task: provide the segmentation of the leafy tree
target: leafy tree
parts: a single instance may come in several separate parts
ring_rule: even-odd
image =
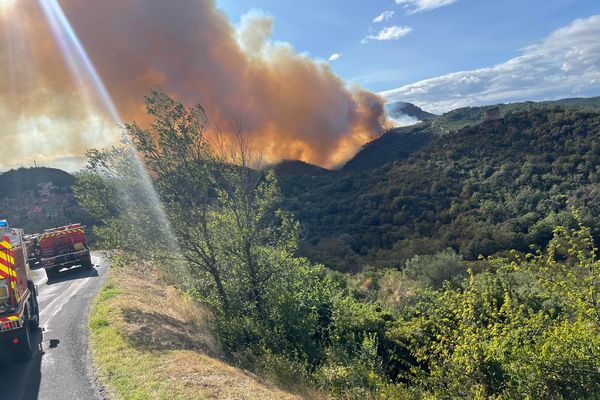
[[[87,153],[89,161],[85,170],[77,176],[77,185],[72,189],[81,206],[100,222],[93,229],[101,246],[110,249],[122,249],[133,255],[144,255],[148,256],[161,254],[170,249],[168,231],[159,206],[156,201],[154,192],[128,143],[124,139],[124,145],[103,151],[91,150]]]
[[[444,282],[449,282],[460,283],[466,274],[466,270],[461,256],[451,249],[446,250],[432,255],[418,255],[407,261],[404,271],[405,275],[410,279],[422,282],[435,289],[441,288]]]
[[[143,241],[153,245],[143,248],[149,252],[164,239],[160,234],[146,236],[158,222],[145,195],[144,177],[136,172],[136,156],[143,160],[157,190],[178,249],[161,271],[167,275],[173,275],[172,265],[181,256],[185,262],[186,272],[174,274],[178,283],[198,299],[209,304],[214,312],[216,332],[232,355],[247,357],[246,350],[253,354],[282,354],[289,358],[318,363],[323,354],[334,287],[321,268],[295,256],[298,243],[299,226],[289,214],[280,209],[280,195],[274,172],[258,169],[260,158],[249,150],[243,125],[239,120],[231,120],[234,139],[230,144],[219,140],[214,147],[205,139],[210,122],[201,106],[190,108],[170,98],[159,90],[153,90],[146,100],[148,114],[154,118],[146,129],[132,123],[125,125],[126,146],[103,151],[91,150],[88,171],[80,177],[77,193],[83,205],[104,223],[97,229],[107,246],[128,250]]]
[[[599,353],[600,331],[597,318],[598,265],[588,228],[570,229],[558,227],[547,251],[510,262],[506,259],[489,259],[497,272],[471,273],[462,290],[447,286],[439,292],[431,292],[414,306],[412,316],[389,332],[397,342],[407,344],[418,363],[400,375],[436,398],[546,398],[567,399],[594,398],[600,390],[600,372]],[[563,258],[557,261],[559,251]]]

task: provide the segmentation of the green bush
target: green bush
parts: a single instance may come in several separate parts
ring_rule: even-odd
[[[463,288],[453,288],[447,285],[439,292],[430,292],[429,298],[418,303],[406,320],[400,322],[390,333],[397,341],[407,343],[417,362],[401,376],[435,398],[545,398],[568,399],[595,398],[600,392],[600,308],[596,300],[600,283],[600,268],[588,229],[570,230],[558,227],[547,251],[518,262],[491,258],[496,272],[485,272],[477,275],[471,274]]]

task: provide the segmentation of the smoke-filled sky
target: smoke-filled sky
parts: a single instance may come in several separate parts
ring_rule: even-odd
[[[115,120],[146,122],[142,97],[154,86],[162,86],[169,94],[186,103],[205,105],[212,123],[227,131],[229,118],[242,118],[252,134],[252,143],[271,161],[293,158],[329,167],[339,165],[387,127],[381,98],[372,92],[395,88],[381,93],[388,100],[412,101],[429,111],[442,112],[456,107],[519,100],[539,100],[600,93],[600,67],[598,34],[600,5],[596,0],[505,0],[380,0],[283,2],[278,0],[201,0],[0,0],[0,136],[3,140],[0,169],[34,163],[74,170],[82,166],[85,148],[111,146],[119,136]],[[50,17],[41,10],[51,4],[60,5],[74,32],[55,15]],[[94,65],[121,117],[109,112],[110,98],[101,94],[102,84],[94,80]],[[90,57],[77,49],[77,36]]]
[[[204,105],[213,124],[226,132],[231,118],[241,119],[251,134],[251,143],[271,161],[286,158],[299,159],[329,167],[337,165],[351,156],[365,142],[384,132],[386,121],[381,98],[356,86],[350,87],[332,72],[327,64],[297,53],[289,44],[270,42],[274,19],[257,12],[246,14],[236,29],[211,0],[106,0],[95,2],[83,0],[65,0],[60,3],[105,84],[124,121],[144,121],[143,96],[157,84],[184,103]],[[90,79],[78,81],[68,67],[69,62],[81,63],[76,54],[62,54],[59,44],[69,38],[54,35],[36,0],[2,0],[14,2],[2,11],[3,34],[0,73],[10,79],[2,79],[0,110],[2,135],[9,147],[0,162],[5,166],[36,162],[44,164],[71,164],[86,148],[109,145],[116,136],[93,87],[84,87]]]

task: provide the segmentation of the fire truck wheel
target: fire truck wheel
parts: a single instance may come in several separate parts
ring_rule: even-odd
[[[37,294],[35,286],[32,282],[29,282],[28,285],[31,292],[29,303],[31,312],[29,321],[30,329],[34,330],[38,329],[40,320],[39,315],[39,306],[37,298]]]
[[[92,260],[91,262],[91,258],[92,257],[88,258],[83,261],[83,265],[82,265],[84,269],[88,270],[93,268],[94,266]]]
[[[18,336],[19,342],[16,346],[14,353],[14,359],[19,362],[26,361],[30,360],[33,354],[33,348],[31,336],[31,331],[30,326],[27,322],[29,318],[29,313],[26,308],[25,315],[25,319],[26,323],[24,325],[20,330],[21,331]]]

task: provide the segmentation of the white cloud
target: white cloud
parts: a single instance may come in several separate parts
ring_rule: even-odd
[[[459,0],[395,0],[396,4],[402,5],[406,8],[408,13],[411,14],[428,11],[450,5],[457,2]]]
[[[328,60],[330,61],[334,61],[339,60],[342,55],[343,54],[335,53],[331,55]]]
[[[395,12],[393,11],[389,11],[389,10],[381,13],[381,14],[374,18],[372,22],[374,23],[378,23],[386,21],[390,19],[394,16]]]
[[[400,38],[409,34],[413,29],[407,26],[399,26],[396,25],[383,28],[377,35],[370,35],[363,39],[361,43],[365,43],[370,40],[385,41],[392,40],[396,40]]]
[[[575,20],[570,24],[553,32],[540,43],[522,49],[522,54],[503,63],[490,67],[474,70],[457,72],[425,80],[380,93],[390,101],[400,100],[414,103],[429,111],[438,113],[448,111],[457,107],[530,100],[548,100],[569,97],[600,95],[600,39],[600,14],[589,18]]]

